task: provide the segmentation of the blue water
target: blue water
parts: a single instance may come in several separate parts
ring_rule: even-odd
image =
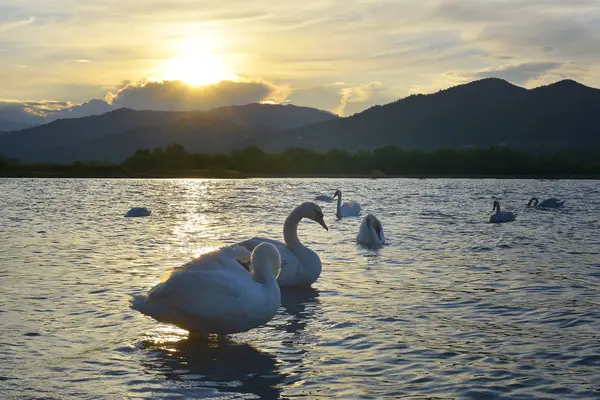
[[[0,392],[3,398],[246,398],[478,398],[600,398],[600,181],[472,180],[298,180],[184,180],[0,179]],[[312,290],[285,293],[278,315],[266,326],[230,337],[228,341],[203,343],[187,339],[187,332],[157,322],[128,308],[129,296],[152,288],[164,271],[216,247],[260,235],[282,239],[282,222],[294,206],[319,194],[332,194],[336,188],[342,189],[346,200],[356,200],[382,221],[389,244],[378,250],[363,249],[354,242],[361,218],[335,219],[335,204],[322,204],[330,232],[311,221],[300,224],[299,238],[320,254],[324,271]],[[565,209],[550,211],[524,209],[530,196],[567,198]],[[516,222],[499,225],[487,223],[494,199],[500,200],[503,208],[517,212]],[[131,206],[147,206],[154,212],[149,218],[127,219],[122,216]]]

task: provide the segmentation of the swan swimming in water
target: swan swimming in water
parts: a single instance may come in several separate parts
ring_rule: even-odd
[[[544,200],[540,203],[537,197],[532,197],[528,203],[526,207],[544,208],[559,208],[564,206],[565,200],[562,201],[562,202],[555,198],[546,199]]]
[[[334,193],[333,198],[337,198],[337,206],[336,215],[338,219],[344,217],[354,216],[358,216],[361,211],[361,207],[358,202],[352,201],[346,202],[342,204],[342,193],[339,189]]]
[[[516,217],[514,213],[507,211],[501,211],[500,207],[500,203],[498,201],[494,201],[493,206],[493,212],[495,209],[495,213],[491,215],[490,219],[490,223],[497,223],[510,222],[514,221]]]
[[[143,207],[133,207],[123,216],[126,217],[141,217],[150,216],[152,211],[147,208]]]
[[[382,225],[380,221],[372,214],[368,214],[363,220],[360,226],[358,235],[356,239],[358,243],[367,246],[376,246],[385,244],[385,237]]]
[[[270,243],[276,246],[280,253],[282,261],[278,282],[281,287],[304,287],[309,286],[317,280],[320,275],[322,267],[321,261],[317,253],[303,245],[298,238],[297,233],[298,224],[302,218],[310,219],[320,224],[324,229],[329,230],[324,221],[322,210],[317,204],[310,202],[305,202],[294,209],[285,220],[283,231],[284,239],[284,243],[272,239],[260,237],[255,237],[239,243],[235,246],[242,246],[252,251],[259,243],[266,242]]]
[[[278,249],[270,243],[261,243],[251,253],[245,248],[224,248],[203,255],[197,259],[181,267],[175,268],[145,295],[134,296],[131,302],[132,308],[161,322],[172,324],[200,336],[211,334],[227,334],[243,332],[267,323],[273,318],[281,304],[281,294],[276,279],[280,270],[281,259]],[[250,256],[249,271],[241,264]]]

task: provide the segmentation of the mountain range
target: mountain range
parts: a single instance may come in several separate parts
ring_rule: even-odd
[[[251,104],[243,106],[222,107],[207,111],[179,112],[139,111],[120,109],[96,116],[58,120],[41,126],[0,134],[0,154],[23,161],[70,162],[78,160],[121,161],[139,148],[163,147],[170,143],[180,143],[190,152],[217,153],[254,145],[268,151],[280,151],[294,146],[324,151],[335,148],[351,151],[393,145],[408,149],[435,149],[440,147],[505,146],[517,149],[543,152],[559,150],[600,150],[600,131],[598,117],[600,109],[600,90],[588,87],[571,80],[566,80],[533,89],[526,89],[497,78],[488,78],[426,95],[413,95],[385,105],[373,107],[349,117],[341,118],[328,112],[306,107],[286,105]]]
[[[56,162],[65,163],[77,161],[102,161],[119,162],[140,148],[164,147],[170,143],[182,144],[188,151],[209,153],[224,152],[254,144],[258,137],[303,126],[339,118],[335,114],[311,108],[288,105],[250,104],[242,106],[221,107],[207,111],[176,112],[172,111],[140,111],[122,108],[101,115],[57,120],[47,124],[18,131],[0,134],[0,155],[13,158],[26,162]]]

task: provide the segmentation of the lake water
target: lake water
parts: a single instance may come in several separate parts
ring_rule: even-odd
[[[263,398],[520,398],[600,398],[600,181],[354,179],[204,180],[0,179],[0,392],[3,398]],[[129,295],[144,292],[157,283],[162,272],[209,250],[257,235],[282,239],[282,223],[293,207],[322,193],[331,195],[337,187],[343,190],[345,200],[357,200],[382,221],[389,244],[378,250],[363,249],[354,242],[361,218],[335,219],[335,204],[323,204],[329,233],[313,222],[302,222],[299,237],[321,256],[323,274],[310,291],[284,293],[283,303],[276,317],[267,326],[207,344],[187,339],[187,332],[157,322],[128,308]],[[565,209],[550,211],[524,209],[530,196],[567,198]],[[487,224],[494,199],[519,214],[515,223]],[[131,206],[147,206],[154,211],[150,218],[125,219],[123,215]]]

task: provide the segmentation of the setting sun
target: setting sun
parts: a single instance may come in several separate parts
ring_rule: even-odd
[[[165,66],[164,80],[179,80],[197,86],[211,84],[224,80],[231,80],[236,76],[228,72],[220,55],[214,54],[211,50],[204,42],[198,41],[185,41],[179,45],[178,57],[166,61]]]

